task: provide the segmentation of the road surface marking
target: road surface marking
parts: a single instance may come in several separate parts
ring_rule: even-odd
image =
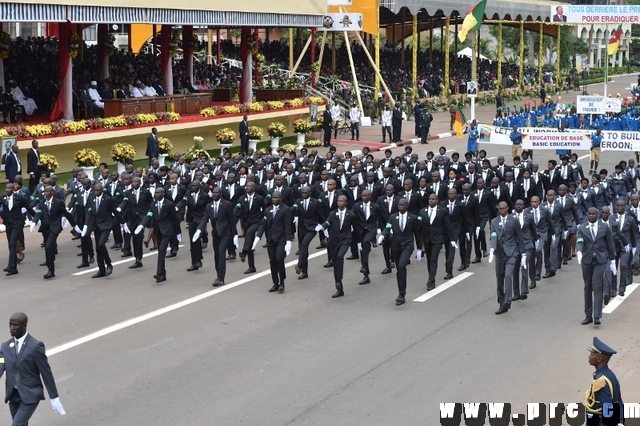
[[[148,313],[107,327],[95,332],[61,345],[54,347],[46,352],[46,356],[51,356],[99,338],[154,318],[211,297],[217,294],[256,280],[263,277],[270,275],[271,271],[268,269],[251,276],[220,287],[153,311]],[[325,249],[308,256],[308,260],[327,254]],[[299,260],[294,260],[284,265],[288,268],[297,264]]]
[[[640,286],[640,284],[635,283],[626,287],[625,296],[622,297],[618,295],[610,301],[608,305],[603,308],[602,313],[612,313],[617,307],[621,305],[624,300],[626,300],[633,291]]]
[[[474,274],[470,272],[465,272],[448,281],[444,284],[435,288],[435,289],[428,292],[417,298],[412,301],[416,302],[424,302],[434,297],[447,289],[469,277]]]
[[[75,276],[79,276],[98,271],[100,267],[97,267],[93,268],[74,273],[71,275]],[[131,256],[129,257],[124,259],[116,262],[112,262],[112,266],[114,266],[126,263],[135,260],[135,257]],[[150,256],[157,255],[158,251],[156,250],[157,251],[150,252],[143,255],[143,259]],[[178,247],[180,248],[185,247],[184,245],[179,245]]]

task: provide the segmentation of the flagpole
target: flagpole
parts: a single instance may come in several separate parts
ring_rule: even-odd
[[[604,82],[604,96],[606,99],[607,95],[608,75],[608,70],[609,58],[608,47],[606,52],[605,59],[605,63]]]
[[[471,80],[476,83],[476,87],[478,87],[477,82],[477,62],[478,38],[480,34],[480,30],[477,30],[477,34],[473,33],[472,58],[472,65]],[[471,103],[470,107],[471,109],[471,121],[475,120],[475,100],[476,96],[470,97]],[[476,89],[476,93],[480,90]]]

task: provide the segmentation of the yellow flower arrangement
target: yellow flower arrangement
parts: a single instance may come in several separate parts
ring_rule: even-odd
[[[104,52],[105,56],[109,57],[114,55],[116,53],[116,49],[114,44],[115,42],[115,34],[111,33],[107,33],[105,36],[104,43]]]
[[[250,126],[249,129],[249,139],[256,140],[261,140],[263,137],[263,129],[257,126]]]
[[[158,121],[158,117],[154,114],[140,113],[135,115],[138,122],[142,124],[151,123]]]
[[[29,125],[25,126],[25,131],[28,137],[39,137],[45,135],[50,135],[52,132],[51,126],[44,124],[37,124],[35,125]]]
[[[223,107],[223,110],[225,114],[238,114],[241,112],[239,106],[237,105],[227,105]]]
[[[283,149],[288,153],[291,152],[295,152],[296,148],[296,145],[292,144],[286,144],[279,147]]]
[[[260,112],[264,110],[264,107],[262,103],[260,102],[253,102],[249,104],[248,107],[249,112]]]
[[[293,123],[293,127],[294,133],[303,134],[305,134],[311,130],[311,124],[309,120],[303,119],[298,119]]]
[[[64,125],[65,131],[74,133],[77,132],[81,131],[85,131],[89,128],[87,128],[87,124],[85,120],[79,120],[81,121],[69,122],[64,123]]]
[[[57,158],[53,155],[46,153],[41,153],[40,155],[40,159],[41,167],[44,171],[51,172],[55,172],[55,171],[59,166],[59,164]]]
[[[167,112],[166,114],[167,120],[172,122],[175,121],[179,121],[181,116],[180,115],[179,113],[175,112]]]
[[[69,55],[72,59],[77,57],[78,54],[84,42],[83,41],[80,35],[76,33],[71,36],[70,43]]]
[[[232,144],[236,137],[236,132],[229,128],[224,128],[217,131],[215,137],[219,144]]]
[[[203,108],[200,112],[200,115],[204,117],[212,117],[216,116],[216,113],[214,109],[210,107],[205,107],[207,108]]]
[[[314,73],[314,74],[318,72],[320,68],[320,63],[321,62],[317,61],[313,63],[312,62],[311,69],[312,73]]]
[[[268,127],[268,133],[271,138],[279,138],[283,137],[285,132],[286,132],[286,127],[280,122],[272,122]]]
[[[310,103],[315,104],[324,104],[324,100],[322,97],[316,96],[310,96],[309,99]]]
[[[285,108],[285,106],[284,102],[280,101],[268,101],[267,104],[269,109],[281,109]]]
[[[102,119],[102,127],[110,129],[116,127],[122,127],[127,125],[127,122],[124,116],[120,115],[122,116],[110,117],[109,117]]]
[[[307,140],[304,146],[307,147],[320,147],[322,144],[322,142],[318,139]]]
[[[181,42],[180,35],[177,31],[173,32],[172,32],[169,43],[169,52],[172,57],[176,55]]]
[[[0,137],[5,137],[9,136],[8,131],[7,133],[6,129],[2,128],[1,130],[0,128]]]
[[[135,149],[132,144],[126,143],[121,143],[117,143],[111,147],[110,156],[113,161],[118,162],[124,164],[134,160],[136,153]]]
[[[304,100],[300,98],[296,98],[289,101],[291,107],[300,107],[304,105]]]
[[[78,165],[80,167],[95,167],[99,164],[100,160],[100,155],[95,150],[88,148],[77,150],[74,156],[74,160]]]
[[[162,154],[169,154],[173,147],[173,145],[169,139],[164,137],[159,137],[158,140],[159,153]]]
[[[9,52],[12,42],[10,35],[2,31],[0,31],[0,59],[7,59],[9,55]]]

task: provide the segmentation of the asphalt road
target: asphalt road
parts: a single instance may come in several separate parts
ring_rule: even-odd
[[[582,402],[593,372],[586,359],[594,334],[618,351],[610,364],[620,379],[625,402],[640,402],[638,379],[640,340],[637,334],[640,291],[629,292],[613,312],[605,314],[601,326],[583,326],[582,275],[574,259],[553,278],[542,280],[526,301],[516,301],[508,314],[497,316],[494,263],[473,265],[459,282],[423,302],[412,301],[426,293],[426,262],[411,261],[406,305],[395,307],[397,292],[395,274],[380,275],[383,266],[381,248],[372,251],[372,284],[360,286],[359,261],[345,261],[345,298],[331,299],[334,290],[332,272],[322,267],[327,255],[313,248],[308,280],[297,281],[293,268],[294,255],[289,256],[285,294],[267,293],[271,285],[266,248],[257,250],[257,275],[242,275],[247,266],[237,260],[228,263],[227,286],[214,290],[212,249],[205,250],[205,268],[188,274],[188,247],[181,248],[177,258],[167,260],[168,281],[157,285],[154,280],[156,253],[144,258],[144,269],[129,270],[132,259],[115,266],[113,276],[94,280],[89,272],[79,276],[77,250],[68,233],[60,237],[56,279],[42,281],[44,253],[39,247],[40,234],[26,232],[27,256],[17,276],[0,278],[0,313],[7,321],[12,312],[22,310],[30,316],[29,332],[46,343],[66,416],[60,417],[44,400],[31,421],[35,425],[335,425],[438,425],[440,402],[509,402],[514,413],[524,413],[526,402]],[[637,77],[629,75],[609,85],[609,93],[623,92]],[[466,140],[455,137],[437,142],[463,153]],[[612,169],[617,156],[605,151],[600,166]],[[437,114],[435,125],[448,131],[448,113]],[[545,165],[554,152],[536,152],[536,160]],[[0,424],[11,424],[8,407],[0,411]],[[480,106],[476,115],[492,117],[494,108]],[[441,261],[436,285],[444,285],[444,265]],[[422,159],[432,145],[413,147]],[[509,146],[488,156],[509,155]],[[114,261],[119,261],[120,252],[110,251]],[[3,247],[0,258],[4,260],[8,253]],[[587,158],[580,161],[587,170]]]

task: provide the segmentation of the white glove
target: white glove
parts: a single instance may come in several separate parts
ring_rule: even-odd
[[[467,232],[465,235],[467,240],[468,241],[472,240],[471,239],[470,233]]]
[[[458,245],[455,241],[451,241],[451,246],[455,248],[456,249],[458,249]]]
[[[260,239],[261,238],[256,236],[254,239],[253,245],[252,246],[252,250],[256,250],[255,249],[257,246],[260,240]]]
[[[295,226],[296,225],[298,224],[298,218],[297,216],[293,218],[293,222]]]
[[[362,251],[362,243],[357,243],[357,247],[359,251]]]
[[[617,275],[617,269],[615,264],[615,260],[612,260],[611,259],[609,268],[612,273],[614,276]]]
[[[138,225],[134,232],[135,235],[136,233],[136,235],[140,233],[144,229],[143,225]]]
[[[552,235],[551,241],[553,242],[551,243],[555,245],[556,241],[556,236],[554,235]]]
[[[329,234],[328,230],[324,229],[323,228],[323,232],[326,238],[329,238]]]
[[[192,242],[194,243],[200,238],[201,232],[199,229],[197,230],[196,230],[192,238]]]
[[[61,226],[64,228],[66,228],[70,226],[70,224],[66,217],[63,217],[61,221]]]
[[[239,246],[238,236],[236,234],[233,238],[233,243],[236,248],[240,247]]]
[[[479,238],[480,229],[479,225],[477,228],[476,226],[475,234],[476,238]]]
[[[383,243],[384,239],[384,235],[379,235],[377,240],[377,244],[379,245]]]
[[[382,231],[379,227],[377,230],[377,235],[383,234],[382,233]],[[640,229],[640,224],[639,227]]]
[[[291,241],[287,241],[285,244],[285,249],[284,247],[285,253],[285,255],[288,256],[290,254],[291,250]]]
[[[128,234],[131,234],[131,232],[127,224],[125,224],[127,223],[123,224],[123,231]]]
[[[50,400],[50,403],[53,410],[57,412],[61,415],[65,415],[66,413],[62,405],[59,400],[59,398],[54,398]]]
[[[86,234],[88,229],[87,226],[88,225],[84,225],[82,229],[81,236],[81,237],[85,237]]]
[[[568,237],[569,232],[568,230],[564,230],[562,236],[563,234],[563,239],[565,239],[565,241]]]
[[[74,231],[79,234],[81,234],[81,230],[77,224],[74,228]]]
[[[535,241],[535,249],[536,251],[539,250],[540,242],[539,238],[538,240]]]
[[[526,271],[527,267],[527,257],[526,253],[523,253],[521,256],[521,264],[524,270],[525,269]]]
[[[491,263],[493,262],[494,256],[494,250],[495,249],[491,248],[489,254],[488,262]]]
[[[181,234],[177,234],[176,237],[176,238],[178,242],[178,243],[182,243],[182,236]]]
[[[315,231],[322,231],[324,229],[322,225],[321,224],[318,224],[317,226],[316,224]]]
[[[422,250],[418,250],[417,253],[416,258],[418,262],[420,262],[422,258]]]
[[[121,212],[121,209],[122,208],[118,207],[115,209],[119,212]]]
[[[32,222],[30,226],[30,232],[34,232],[36,228],[36,224]]]
[[[22,214],[26,214],[27,213],[27,209],[23,207],[22,209],[21,207],[21,212]]]
[[[580,266],[581,262],[583,256],[581,252],[579,250],[576,254],[577,261]]]
[[[632,255],[635,256],[636,251],[636,247],[634,247],[630,250],[632,251]]]
[[[628,253],[631,251],[631,248],[629,244],[628,244],[624,247],[624,251]]]
[[[178,212],[179,210],[178,206],[175,206],[175,211]]]
[[[66,208],[67,212],[72,213],[73,209],[69,207]]]

